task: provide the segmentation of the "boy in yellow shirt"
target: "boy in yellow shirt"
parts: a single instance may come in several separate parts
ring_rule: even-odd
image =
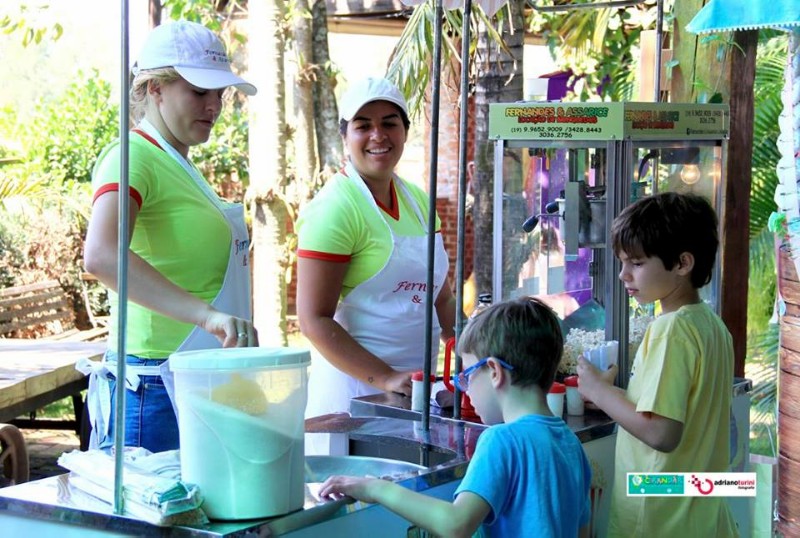
[[[730,334],[720,318],[700,298],[698,289],[709,283],[718,246],[717,217],[709,203],[700,196],[670,192],[644,198],[624,209],[614,222],[611,234],[612,246],[622,265],[619,278],[623,281],[628,294],[642,304],[660,301],[662,314],[648,327],[633,363],[627,391],[609,384],[592,365],[582,358],[578,361],[579,391],[618,423],[614,483],[608,536],[644,536],[729,537],[738,535],[728,504],[723,497],[663,497],[627,496],[627,473],[727,472],[729,464],[729,423],[733,375],[733,348]]]

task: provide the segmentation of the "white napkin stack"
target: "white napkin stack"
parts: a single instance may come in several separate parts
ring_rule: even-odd
[[[180,481],[180,469],[177,450],[153,454],[145,452],[126,454],[123,463],[123,514],[158,525],[165,526],[180,524],[202,525],[208,523],[208,518],[200,508],[203,499],[197,486]],[[113,504],[115,466],[113,457],[100,450],[80,451],[75,450],[61,455],[58,460],[59,465],[71,471],[70,485],[109,504]]]

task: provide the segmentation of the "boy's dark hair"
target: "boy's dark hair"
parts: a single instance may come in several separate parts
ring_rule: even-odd
[[[489,356],[503,360],[515,368],[510,371],[512,384],[523,386],[538,385],[545,393],[551,387],[562,355],[564,342],[558,318],[552,309],[537,299],[528,297],[495,304],[482,312],[468,323],[458,342],[457,350],[459,354],[469,353],[475,355],[479,360]]]
[[[623,252],[630,257],[659,257],[667,270],[671,270],[679,261],[680,255],[684,252],[692,253],[695,262],[691,275],[692,286],[699,289],[710,282],[718,246],[718,221],[715,211],[706,199],[698,195],[667,192],[642,198],[624,209],[614,221],[611,232],[612,247],[616,256]]]

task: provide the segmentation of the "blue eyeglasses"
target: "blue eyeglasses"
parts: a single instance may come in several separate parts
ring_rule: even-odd
[[[475,364],[459,373],[459,374],[452,377],[453,381],[460,391],[466,393],[469,387],[469,377],[486,364],[489,360],[493,358],[504,368],[508,370],[512,370],[515,368],[506,362],[495,357],[488,357],[479,361]]]

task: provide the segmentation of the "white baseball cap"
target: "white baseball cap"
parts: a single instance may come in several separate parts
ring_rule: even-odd
[[[369,77],[360,80],[351,85],[341,98],[340,107],[340,119],[350,122],[362,107],[368,103],[381,100],[390,102],[401,108],[407,118],[408,116],[408,109],[406,100],[394,84],[384,78],[377,78]]]
[[[150,32],[133,69],[134,76],[143,70],[172,67],[189,83],[202,89],[217,89],[233,86],[247,95],[255,95],[257,91],[256,87],[231,72],[230,60],[220,39],[202,24],[186,21],[177,21],[160,25]]]

